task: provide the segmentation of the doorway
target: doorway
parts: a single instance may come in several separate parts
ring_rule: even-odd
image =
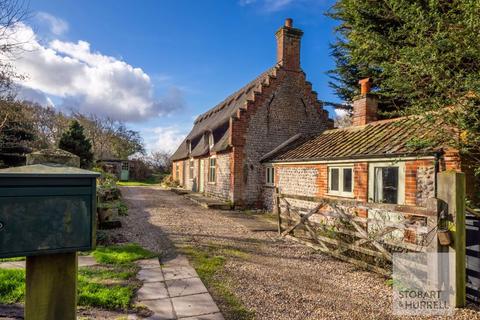
[[[199,189],[198,189],[200,193],[203,193],[204,191],[204,159],[200,159],[199,166],[199,174],[198,185]]]

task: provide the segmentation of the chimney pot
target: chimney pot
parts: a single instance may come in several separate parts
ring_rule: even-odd
[[[361,86],[361,95],[353,101],[353,126],[365,125],[369,123],[377,120],[378,102],[376,95],[370,93],[371,87],[371,83],[370,78],[366,78],[359,81],[359,83]]]
[[[293,24],[293,19],[291,18],[287,18],[285,21],[285,27],[292,28]]]
[[[371,88],[371,83],[370,78],[365,78],[358,81],[361,86],[361,94],[362,96],[368,94],[370,92]]]

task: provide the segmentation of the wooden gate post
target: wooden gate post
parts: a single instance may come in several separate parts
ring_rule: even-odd
[[[274,198],[275,200],[276,211],[278,222],[278,234],[280,235],[282,234],[282,230],[281,223],[282,223],[281,218],[281,213],[280,200],[280,196],[279,189],[277,186],[274,190],[275,194]]]
[[[447,203],[449,219],[450,224],[449,229],[453,237],[453,243],[448,248],[448,252],[453,252],[455,257],[455,261],[451,261],[450,265],[451,269],[451,279],[456,283],[452,283],[453,288],[455,288],[455,307],[463,307],[466,303],[466,241],[465,218],[465,174],[452,171],[445,171],[437,174],[437,197]]]

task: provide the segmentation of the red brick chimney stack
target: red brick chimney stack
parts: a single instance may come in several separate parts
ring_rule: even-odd
[[[296,71],[300,71],[300,44],[303,31],[299,29],[293,27],[293,21],[291,18],[287,18],[284,25],[276,32],[277,46],[277,64],[283,67],[288,70]]]
[[[361,86],[360,95],[354,100],[353,105],[353,125],[356,126],[365,125],[369,123],[377,120],[378,104],[378,100],[375,94],[370,93],[371,87],[371,83],[370,78],[366,78],[359,81],[359,83]]]

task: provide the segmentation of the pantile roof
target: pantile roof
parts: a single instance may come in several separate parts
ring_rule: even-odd
[[[432,127],[424,117],[412,116],[373,122],[362,126],[355,126],[344,128],[327,130],[320,134],[308,137],[304,136],[281,148],[264,156],[263,162],[305,161],[320,160],[331,160],[396,156],[402,156],[424,154],[432,154],[441,150],[440,143],[433,143]]]

